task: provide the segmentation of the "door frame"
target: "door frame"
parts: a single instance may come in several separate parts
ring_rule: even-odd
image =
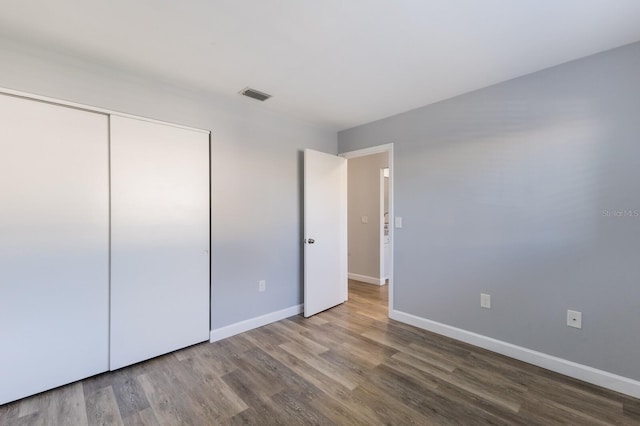
[[[385,280],[389,279],[389,272],[386,267],[387,261],[385,253],[385,238],[384,231],[385,223],[384,223],[386,211],[389,215],[389,221],[390,219],[390,213],[388,210],[390,206],[385,205],[385,180],[390,178],[388,176],[385,178],[384,173],[385,168],[381,168],[379,174],[379,206],[380,210],[379,225],[379,257],[380,255],[379,274],[380,278]],[[391,224],[390,220],[387,227],[389,231]],[[387,192],[387,200],[388,198],[388,190]],[[390,236],[389,238],[389,245],[390,243]],[[389,170],[388,166],[386,169]]]
[[[389,179],[389,221],[390,253],[390,269],[388,274],[389,278],[388,289],[388,312],[392,312],[394,308],[393,299],[394,301],[394,257],[395,231],[394,226],[395,222],[394,195],[394,143],[380,145],[351,151],[339,153],[338,155],[347,159],[351,159],[386,152],[388,155]],[[381,257],[380,261],[381,263],[380,267],[382,268],[382,262],[385,260]],[[380,253],[384,249],[381,244]]]

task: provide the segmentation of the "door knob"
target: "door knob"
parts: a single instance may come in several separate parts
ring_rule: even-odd
[[[310,238],[307,240],[308,244],[314,244],[315,242],[315,240],[311,238]]]

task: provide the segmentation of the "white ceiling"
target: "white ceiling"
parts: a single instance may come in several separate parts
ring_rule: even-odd
[[[274,95],[263,106],[336,130],[362,124],[594,53],[640,40],[640,0],[171,0],[2,0],[0,7],[0,35],[55,50],[197,90],[238,97],[237,92],[248,86]]]

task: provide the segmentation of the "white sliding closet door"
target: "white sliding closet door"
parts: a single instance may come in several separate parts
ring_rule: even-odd
[[[0,404],[78,380],[108,370],[109,234],[108,119],[106,115],[0,94]]]
[[[207,133],[117,116],[111,116],[111,249],[111,327],[110,366],[112,370],[209,339],[210,294],[209,286],[209,138]]]

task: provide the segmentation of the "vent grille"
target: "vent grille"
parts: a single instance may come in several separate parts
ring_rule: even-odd
[[[260,101],[264,101],[272,97],[272,95],[267,94],[247,87],[247,88],[244,89],[240,91],[240,94]]]

